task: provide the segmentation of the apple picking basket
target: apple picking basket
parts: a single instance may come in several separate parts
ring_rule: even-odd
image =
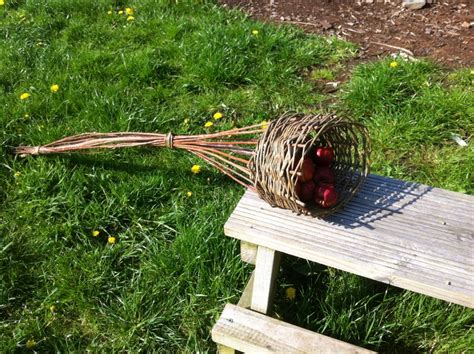
[[[342,208],[356,193],[368,175],[369,167],[370,142],[366,128],[362,124],[341,118],[334,114],[311,114],[287,113],[279,118],[270,122],[214,133],[195,135],[181,135],[150,133],[122,132],[118,133],[87,133],[69,137],[41,146],[20,146],[13,151],[21,156],[32,155],[66,153],[93,149],[150,146],[184,149],[201,158],[242,185],[257,192],[259,196],[271,205],[291,210],[297,213],[321,217],[327,216]],[[303,203],[296,194],[296,184],[300,175],[304,157],[314,152],[316,146],[332,147],[334,154],[333,168],[335,177],[335,188],[339,196],[336,204],[329,208],[324,208],[315,203]]]

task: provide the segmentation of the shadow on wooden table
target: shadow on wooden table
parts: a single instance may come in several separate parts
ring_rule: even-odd
[[[332,215],[325,220],[331,223],[351,229],[362,227],[370,229],[374,229],[373,223],[392,216],[403,214],[406,210],[415,205],[418,200],[431,191],[433,187],[428,186],[417,183],[398,180],[376,175],[369,175],[361,189],[353,199],[345,206],[343,210]]]

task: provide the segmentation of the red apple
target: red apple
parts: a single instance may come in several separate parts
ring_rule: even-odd
[[[315,160],[318,165],[324,166],[328,166],[333,162],[334,158],[334,152],[332,148],[330,147],[319,147],[315,149]]]
[[[296,189],[299,198],[301,201],[306,202],[310,201],[313,197],[315,193],[316,188],[316,184],[311,180],[310,181],[303,183],[300,184],[300,189],[298,194],[298,184],[297,182]]]
[[[321,184],[317,186],[316,191],[315,198],[318,198],[326,201],[330,199],[336,192],[336,191],[333,185],[325,184]]]
[[[309,181],[313,178],[315,171],[315,166],[313,161],[309,158],[304,158],[301,171],[302,175],[298,177],[301,182],[305,182]]]
[[[317,167],[315,172],[314,175],[314,179],[316,183],[327,184],[333,184],[335,179],[334,172],[330,167],[324,166],[320,166],[322,167]]]
[[[338,195],[334,187],[332,186],[322,185],[317,188],[314,198],[315,202],[321,206],[325,208],[329,208],[334,206],[337,203]]]

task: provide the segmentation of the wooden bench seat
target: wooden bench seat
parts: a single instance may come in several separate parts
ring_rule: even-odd
[[[343,210],[324,220],[295,214],[287,210],[272,207],[251,191],[247,191],[224,226],[225,235],[241,240],[241,259],[256,265],[254,274],[239,304],[264,314],[271,311],[272,294],[281,254],[288,254],[450,302],[474,308],[474,196],[452,192],[424,185],[374,175],[370,175],[360,191]],[[289,343],[295,339],[287,337]],[[240,332],[235,329],[234,336]],[[246,340],[251,341],[251,335]]]
[[[368,354],[373,352],[329,337],[306,330],[284,322],[232,304],[227,304],[218,321],[212,331],[212,337],[214,341],[231,348],[247,353],[266,353],[270,352],[289,353],[364,353]],[[292,341],[287,339],[292,337]]]

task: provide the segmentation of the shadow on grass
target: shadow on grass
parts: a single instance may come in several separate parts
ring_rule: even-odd
[[[72,166],[77,165],[99,168],[101,169],[122,172],[126,172],[133,175],[137,175],[147,173],[156,173],[158,167],[153,165],[146,165],[130,161],[130,160],[126,158],[116,159],[115,156],[109,155],[103,155],[99,156],[95,154],[72,154],[68,156],[62,156],[63,160]],[[159,170],[166,173],[167,169],[166,169]]]
[[[77,154],[68,157],[67,159],[63,156],[62,158],[72,166],[78,165],[97,168],[119,172],[125,172],[132,175],[156,174],[158,170],[162,176],[167,179],[175,179],[179,176],[183,176],[186,171],[183,171],[183,168],[152,164],[148,165],[131,162],[127,157],[120,160],[114,159],[114,156],[104,156],[99,157],[95,155]],[[231,185],[236,184],[232,180],[223,174],[213,168],[212,170],[204,170],[199,174],[199,178],[196,178],[196,182],[201,181],[204,185],[206,182],[216,184],[220,186]]]
[[[352,344],[383,353],[419,353],[420,349],[399,341],[397,337],[397,331],[389,332],[375,326],[369,339],[366,332],[371,320],[383,325],[390,322],[389,314],[394,300],[405,291],[402,289],[369,279],[357,276],[299,258],[287,256],[282,261],[274,307],[281,320],[309,330],[329,336]],[[286,295],[286,289],[290,286],[297,289],[295,300],[288,299]],[[379,340],[379,344],[367,344]]]
[[[42,258],[41,251],[31,247],[25,242],[26,234],[20,237],[11,239],[11,241],[5,245],[0,242],[0,256],[2,256],[0,260],[0,269],[9,269],[0,275],[0,321],[8,319],[14,313],[24,306],[34,295],[39,283],[39,277],[35,270],[37,270]],[[11,238],[5,238],[6,242]]]

